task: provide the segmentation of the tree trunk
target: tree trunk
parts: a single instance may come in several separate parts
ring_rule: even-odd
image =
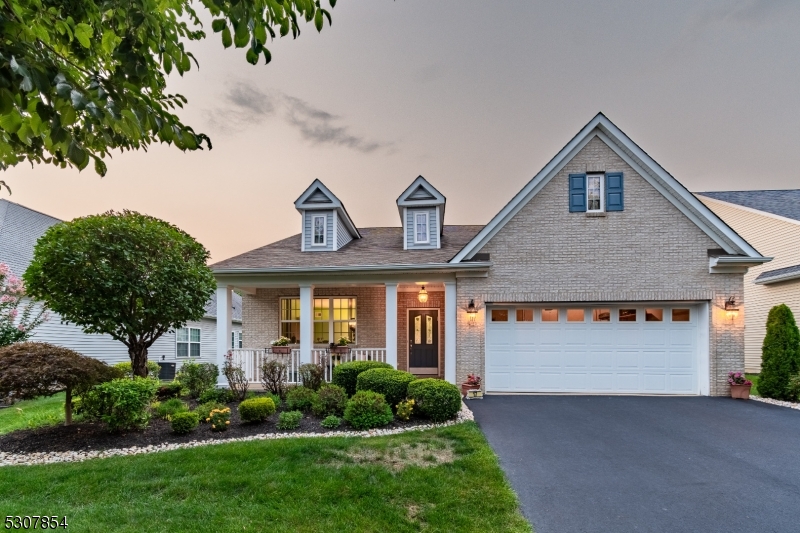
[[[132,372],[134,376],[147,377],[148,373],[147,367],[148,355],[148,348],[142,344],[132,344],[129,349],[129,354],[132,365]]]
[[[72,392],[71,387],[66,387],[65,408],[65,425],[70,425],[72,422]]]

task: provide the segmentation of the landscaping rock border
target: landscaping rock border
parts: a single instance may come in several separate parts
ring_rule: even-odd
[[[761,402],[790,408],[796,410],[800,410],[800,403],[779,400],[757,396],[750,396],[750,399]]]
[[[31,453],[19,454],[0,451],[0,466],[34,465],[70,462],[80,462],[91,459],[105,458],[117,456],[128,456],[213,445],[263,440],[274,440],[292,438],[365,437],[372,437],[392,435],[412,431],[418,431],[445,427],[475,420],[472,411],[462,402],[461,409],[454,420],[441,423],[422,424],[405,428],[387,429],[376,429],[364,431],[334,431],[322,433],[266,433],[237,438],[225,439],[213,439],[193,441],[186,443],[168,443],[143,447],[120,448],[94,451],[76,451]]]

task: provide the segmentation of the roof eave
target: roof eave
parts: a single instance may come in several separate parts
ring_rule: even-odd
[[[233,268],[211,269],[215,275],[260,274],[268,275],[273,274],[327,274],[360,272],[383,273],[408,272],[448,272],[488,270],[493,265],[492,261],[481,262],[454,263],[400,264],[374,265],[355,265],[307,267],[303,266],[293,267],[249,268]]]

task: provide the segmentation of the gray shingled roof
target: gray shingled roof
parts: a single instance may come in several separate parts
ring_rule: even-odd
[[[700,192],[696,194],[731,203],[800,221],[800,189],[790,189],[786,190],[767,190]]]
[[[232,295],[232,321],[242,322],[242,296],[234,292]],[[210,300],[207,303],[205,309],[205,316],[212,318],[216,318],[216,306],[217,304],[216,293],[213,293]]]
[[[783,281],[783,280],[787,281],[800,278],[800,264],[762,272],[758,275],[754,281],[755,283],[764,284],[772,282]]]
[[[234,269],[259,269],[289,267],[307,267],[311,270],[315,267],[383,265],[403,265],[445,263],[454,257],[484,226],[465,226],[444,225],[440,249],[416,250],[403,250],[403,227],[388,227],[358,228],[363,238],[355,239],[336,252],[301,252],[301,235],[299,234],[210,265],[213,270]]]

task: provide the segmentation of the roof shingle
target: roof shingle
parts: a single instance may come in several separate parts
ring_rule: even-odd
[[[789,189],[787,190],[765,190],[700,192],[696,194],[722,201],[739,205],[791,219],[800,221],[800,189]]]

